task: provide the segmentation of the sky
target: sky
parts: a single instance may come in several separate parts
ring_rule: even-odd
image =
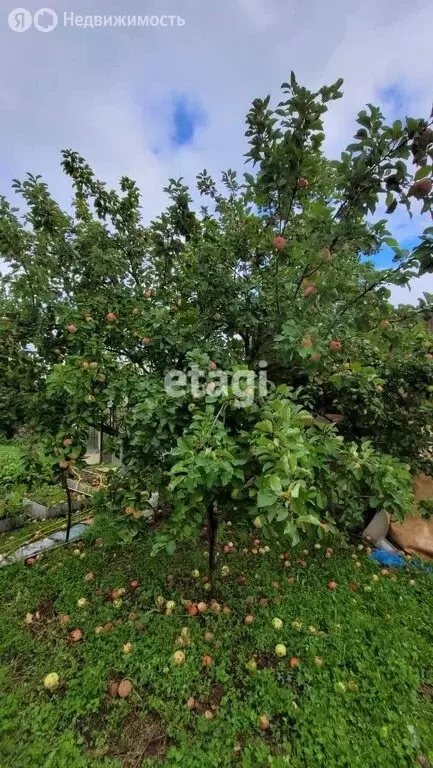
[[[101,179],[114,186],[121,175],[134,177],[140,186],[145,219],[155,217],[166,204],[163,188],[169,177],[183,177],[189,184],[204,167],[217,178],[228,167],[238,168],[245,149],[244,119],[253,98],[271,93],[278,99],[280,86],[294,69],[299,82],[314,90],[343,76],[344,99],[333,104],[326,120],[326,153],[336,158],[354,134],[356,113],[368,102],[379,104],[387,118],[429,116],[433,99],[431,45],[433,25],[433,2],[427,0],[251,0],[122,0],[122,4],[113,0],[47,0],[59,16],[59,25],[49,33],[32,28],[18,33],[8,27],[8,13],[15,8],[13,0],[0,0],[0,194],[11,196],[11,178],[22,178],[27,171],[41,174],[60,203],[67,206],[70,198],[70,187],[59,166],[61,148],[73,148],[83,155]],[[182,26],[72,28],[63,26],[63,12],[79,15],[174,15],[186,20]],[[411,245],[424,226],[417,215],[411,222],[403,212],[393,217],[393,233],[402,244]],[[412,289],[393,288],[393,302],[415,303],[424,290],[433,291],[433,278],[430,274],[413,282]],[[40,2],[23,0],[31,14],[42,8]]]

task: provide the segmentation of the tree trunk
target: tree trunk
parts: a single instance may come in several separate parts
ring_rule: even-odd
[[[68,510],[67,515],[66,541],[69,542],[70,533],[72,518],[72,506],[71,491],[67,483],[67,474],[66,470],[63,474],[63,485],[66,493]]]
[[[207,508],[208,543],[208,553],[209,557],[208,562],[208,573],[211,586],[211,594],[213,597],[214,585],[214,574],[216,562],[216,544],[217,538],[218,520],[214,508],[214,504],[210,503]]]

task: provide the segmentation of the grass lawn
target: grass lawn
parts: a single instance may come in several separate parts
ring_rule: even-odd
[[[325,549],[291,553],[291,567],[284,567],[278,547],[266,554],[251,554],[252,541],[226,527],[220,534],[221,545],[233,539],[237,551],[220,555],[217,571],[228,565],[229,575],[219,577],[217,595],[221,610],[190,616],[180,599],[211,602],[201,580],[192,576],[194,568],[205,574],[204,550],[193,544],[171,558],[149,556],[151,538],[120,546],[106,521],[99,517],[84,544],[81,557],[74,553],[75,544],[47,555],[31,568],[16,564],[0,571],[1,622],[0,627],[0,766],[72,768],[99,766],[134,768],[156,764],[186,768],[238,766],[253,768],[262,766],[392,768],[419,765],[417,757],[433,758],[433,619],[432,576],[417,570],[381,576],[379,567],[355,550],[337,550],[326,560]],[[127,699],[108,696],[108,684],[128,678],[134,688]],[[154,604],[159,594],[177,603],[169,617]],[[44,677],[57,671],[61,685],[52,693],[44,689]],[[116,608],[110,598],[112,589],[127,588]],[[81,628],[83,639],[72,644],[68,635],[73,628]],[[286,645],[287,656],[278,660],[274,650],[277,643]],[[172,656],[177,650],[186,654],[184,663],[176,666]],[[187,648],[175,644],[187,627]],[[263,731],[260,726],[260,716],[265,714],[270,726]],[[71,623],[63,627],[58,617],[69,614]],[[283,620],[282,629],[273,628],[274,617]],[[80,597],[88,598],[85,608],[76,606]],[[141,580],[138,589],[128,586],[133,579]],[[27,612],[34,615],[32,623],[23,622]],[[334,592],[327,586],[331,579],[338,584]],[[243,622],[247,615],[254,616],[251,625]],[[87,573],[94,573],[93,581],[84,581]],[[105,625],[98,635],[94,628]]]

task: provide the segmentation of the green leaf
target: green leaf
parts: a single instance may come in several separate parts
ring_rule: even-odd
[[[272,475],[267,478],[267,481],[270,487],[275,494],[280,494],[282,491],[282,485],[279,476],[275,475]]]
[[[170,540],[166,545],[166,551],[169,556],[172,556],[174,553],[176,549],[176,544],[174,540]]]
[[[260,508],[266,507],[275,504],[278,498],[275,494],[265,490],[259,490],[257,497],[257,507]]]
[[[320,519],[315,516],[311,514],[306,514],[298,517],[297,520],[298,523],[307,524],[316,526],[320,526]]]
[[[300,542],[300,538],[299,533],[296,527],[293,523],[287,523],[284,530],[284,534],[289,536],[291,539],[292,546],[295,547]]]
[[[419,168],[415,175],[415,180],[417,181],[427,177],[431,174],[433,170],[433,166],[430,166],[426,165]]]
[[[255,429],[259,431],[260,432],[272,432],[273,426],[271,421],[269,420],[265,420],[267,421],[259,422],[255,425]]]

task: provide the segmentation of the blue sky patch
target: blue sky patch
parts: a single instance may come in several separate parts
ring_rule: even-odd
[[[396,84],[393,84],[379,91],[379,98],[381,102],[385,107],[384,111],[387,118],[393,120],[400,118],[403,122],[408,110],[409,95],[404,90]]]
[[[195,135],[198,129],[202,127],[206,122],[204,110],[200,106],[200,105],[183,93],[177,93],[172,98],[172,108],[171,117],[172,123],[171,128],[170,141],[173,146],[184,146],[193,143]]]

